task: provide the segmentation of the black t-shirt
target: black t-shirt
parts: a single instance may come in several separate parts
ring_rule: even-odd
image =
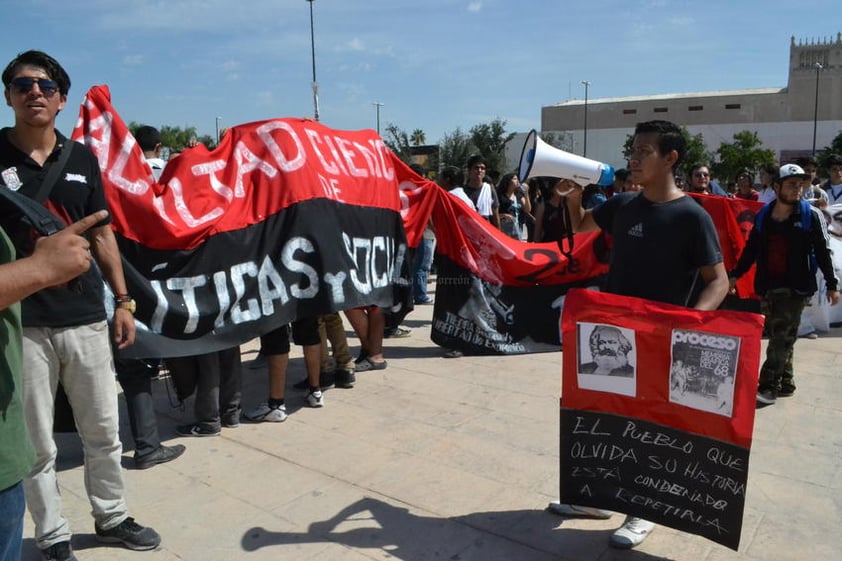
[[[605,290],[609,292],[679,305],[693,306],[704,284],[700,276],[694,284],[698,268],[717,264],[722,261],[720,245],[711,216],[692,197],[686,196],[664,203],[655,203],[645,198],[642,192],[617,194],[593,210],[593,216],[599,227],[613,236],[613,247]]]
[[[92,323],[105,319],[103,280],[98,268],[93,265],[88,272],[81,276],[78,283],[43,290],[25,299],[22,304],[22,324],[28,327],[65,327]],[[96,211],[107,208],[97,159],[87,147],[74,142],[73,150],[64,168],[56,181],[45,206],[68,225]],[[35,197],[46,174],[59,157],[61,150],[69,148],[69,141],[57,131],[57,145],[43,167],[8,141],[9,128],[0,130],[0,188],[11,188],[31,198]],[[17,220],[17,216],[1,213],[0,222],[12,240],[20,257],[30,255],[34,246],[34,234],[29,226]],[[101,224],[109,223],[109,218]]]
[[[563,203],[558,206],[552,204],[552,200],[548,199],[544,201],[544,208],[542,224],[543,228],[542,239],[535,241],[542,242],[557,242],[569,234],[569,229],[565,227],[565,223],[563,214],[564,208]]]

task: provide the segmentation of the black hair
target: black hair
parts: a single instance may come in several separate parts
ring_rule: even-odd
[[[414,172],[422,177],[426,177],[426,173],[422,165],[415,163],[414,163],[409,166]]]
[[[658,135],[657,142],[657,147],[661,155],[664,156],[675,150],[678,156],[677,160],[673,165],[673,170],[678,169],[686,154],[686,141],[680,127],[674,123],[662,120],[651,120],[653,121],[642,122],[637,124],[634,135],[653,133]]]
[[[445,166],[441,171],[439,175],[441,180],[447,180],[450,186],[455,187],[459,186],[463,184],[463,173],[458,167],[454,166]]]
[[[138,143],[142,151],[146,152],[154,150],[161,142],[160,132],[152,126],[145,125],[138,128],[135,133],[134,136]]]
[[[470,157],[467,161],[466,167],[469,170],[476,165],[479,164],[487,165],[486,160],[481,155],[477,154]]]
[[[818,168],[818,162],[816,158],[812,156],[802,156],[795,159],[794,163],[803,169],[804,167],[809,165]]]
[[[498,196],[506,196],[506,192],[510,183],[511,183],[512,178],[517,177],[517,174],[513,173],[507,173],[502,176],[497,184],[497,190]]]
[[[30,66],[39,68],[45,71],[48,76],[57,83],[61,95],[66,96],[69,91],[71,83],[68,74],[56,60],[42,51],[30,50],[19,54],[8,64],[2,74],[2,82],[7,90],[18,68],[25,66]]]
[[[627,178],[629,174],[628,170],[624,168],[621,168],[616,170],[614,175],[615,179],[619,179],[621,181],[625,181]]]

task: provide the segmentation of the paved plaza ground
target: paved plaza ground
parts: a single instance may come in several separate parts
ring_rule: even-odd
[[[406,561],[535,561],[568,560],[782,561],[842,559],[842,328],[796,344],[797,395],[757,412],[740,552],[661,526],[633,552],[609,549],[608,536],[624,519],[619,514],[606,521],[564,519],[543,510],[559,493],[559,437],[560,353],[446,359],[429,337],[432,306],[419,306],[403,324],[413,330],[409,337],[385,340],[388,369],[358,374],[354,389],[329,389],[322,410],[305,407],[305,393],[290,386],[305,376],[299,347],[293,350],[287,390],[288,421],[280,424],[243,424],[212,438],[178,438],[174,426],[192,420],[191,401],[185,411],[174,405],[174,392],[165,378],[155,382],[161,432],[167,443],[183,442],[188,450],[179,460],[143,471],[133,470],[131,443],[126,420],[121,428],[125,436],[124,467],[130,513],[141,523],[157,528],[164,540],[154,552],[135,552],[96,543],[84,487],[81,448],[76,435],[60,435],[60,482],[65,512],[74,531],[73,545],[80,561],[228,561],[258,559],[309,561],[357,561],[394,559]],[[265,399],[266,370],[245,368],[244,405],[246,409]],[[33,527],[27,516],[23,560],[41,559],[32,539]],[[254,359],[256,343],[243,345],[243,361]]]

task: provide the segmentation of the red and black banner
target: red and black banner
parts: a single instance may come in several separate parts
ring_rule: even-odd
[[[274,119],[231,127],[213,151],[197,145],[171,160],[157,183],[127,127],[112,106],[107,86],[96,86],[85,97],[73,139],[88,145],[97,155],[130,290],[137,301],[138,343],[127,354],[134,356],[172,356],[196,354],[239,344],[296,318],[365,305],[393,306],[397,290],[407,292],[404,258],[408,247],[416,247],[430,218],[434,224],[440,258],[432,332],[434,343],[472,353],[508,354],[559,349],[558,321],[564,295],[572,287],[598,285],[607,268],[610,240],[605,234],[576,234],[572,252],[562,253],[556,243],[528,244],[507,237],[458,199],[415,173],[398,159],[374,131],[339,131],[306,119]],[[735,262],[744,244],[753,203],[718,197],[698,197],[717,225],[727,266]],[[752,296],[749,274],[737,285],[743,297]]]
[[[437,252],[442,254],[437,279],[432,340],[443,347],[454,348],[473,354],[511,354],[560,350],[561,342],[557,327],[566,291],[576,287],[599,286],[603,275],[607,272],[611,241],[605,232],[574,235],[573,248],[569,255],[562,253],[557,243],[523,243],[504,235],[454,197],[439,194],[441,200],[432,214],[437,234]],[[695,194],[696,200],[712,215],[720,240],[726,269],[734,268],[753,224],[754,213],[763,205],[756,202]],[[753,269],[737,283],[738,297],[730,297],[728,304],[735,309],[753,311],[759,307],[753,294]]]
[[[561,501],[625,513],[701,536],[736,550],[739,546],[751,447],[763,317],[756,314],[732,311],[702,312],[686,308],[589,290],[571,290],[567,296],[561,322],[564,349],[563,358],[560,443]]]
[[[406,248],[394,158],[374,131],[337,131],[303,119],[277,119],[232,127],[213,152],[201,146],[188,150],[169,162],[159,182],[155,181],[133,137],[112,107],[107,87],[95,87],[86,95],[73,136],[91,148],[98,158],[130,292],[137,301],[138,342],[130,352],[134,356],[174,356],[194,354],[239,344],[293,319],[366,305],[392,305],[394,285]]]

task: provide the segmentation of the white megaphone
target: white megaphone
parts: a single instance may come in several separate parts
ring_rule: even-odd
[[[582,186],[590,184],[597,184],[603,186],[611,185],[614,181],[614,168],[607,164],[602,163],[558,149],[544,142],[538,135],[537,131],[533,129],[527,136],[520,159],[518,171],[518,178],[522,182],[531,177],[555,177],[573,180]]]

